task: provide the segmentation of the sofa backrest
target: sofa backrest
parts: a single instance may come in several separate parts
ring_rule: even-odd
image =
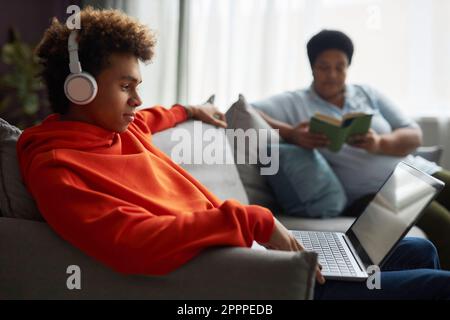
[[[233,152],[226,137],[225,130],[214,126],[196,121],[188,121],[178,125],[173,128],[160,132],[153,135],[153,143],[160,149],[191,174],[221,200],[231,199],[235,199],[244,204],[249,204],[247,195],[233,159]],[[186,157],[187,161],[180,163],[177,159],[180,151],[182,147],[191,154]],[[229,156],[228,160],[224,157]],[[185,149],[189,148],[190,152]]]
[[[22,182],[16,154],[16,144],[21,131],[0,118],[0,211],[2,216],[8,217],[42,221],[43,219],[33,199]],[[192,158],[196,154],[214,150],[223,154],[233,154],[226,138],[224,130],[196,121],[188,121],[170,129],[158,133],[153,136],[153,143],[164,152],[170,156],[176,146],[180,147],[180,143],[188,143],[187,147],[193,146]],[[203,162],[198,164],[192,163],[181,163],[180,165],[222,200],[235,199],[244,204],[248,204],[247,196],[234,163],[226,164],[216,163],[208,164],[200,157]],[[200,141],[207,130],[217,138],[210,141]],[[185,140],[178,141],[172,139],[177,135]]]

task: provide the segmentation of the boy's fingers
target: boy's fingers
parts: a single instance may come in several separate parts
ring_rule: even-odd
[[[226,118],[224,114],[220,112],[216,112],[214,115],[215,118],[224,122],[226,122]]]
[[[323,284],[325,283],[325,279],[322,274],[321,271],[322,267],[320,263],[318,263],[318,265],[316,269],[316,277],[317,281],[321,284]],[[296,246],[299,251],[305,251],[305,250],[301,244],[294,238],[293,237],[293,242],[294,240]]]
[[[302,245],[293,237],[292,237],[295,246],[298,251],[304,251],[304,249]]]
[[[319,283],[319,284],[323,284],[325,283],[325,279],[322,274],[319,268],[320,267],[317,267],[316,272],[316,278]]]
[[[213,117],[212,116],[212,121],[214,125],[224,128],[227,128],[227,123],[225,121],[219,120]]]

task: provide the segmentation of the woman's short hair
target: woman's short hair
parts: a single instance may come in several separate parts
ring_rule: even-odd
[[[349,66],[351,62],[354,50],[353,42],[347,35],[340,31],[334,30],[323,30],[315,35],[308,41],[307,46],[307,51],[309,60],[312,68],[316,60],[319,55],[326,50],[335,49],[342,51],[347,55]]]

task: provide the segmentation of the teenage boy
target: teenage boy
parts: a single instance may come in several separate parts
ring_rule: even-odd
[[[37,126],[24,131],[18,142],[18,154],[24,182],[36,201],[40,211],[51,227],[62,237],[86,253],[122,273],[137,274],[165,274],[179,267],[200,253],[203,249],[213,246],[233,246],[250,247],[254,240],[271,249],[299,251],[303,249],[288,231],[276,220],[268,209],[254,205],[243,205],[233,200],[221,201],[151,143],[152,134],[192,118],[226,128],[225,117],[211,103],[201,107],[175,105],[170,110],[159,106],[140,111],[135,110],[142,103],[136,89],[141,82],[138,60],[147,61],[152,58],[155,44],[154,35],[143,25],[120,11],[86,8],[80,12],[81,29],[75,33],[55,19],[45,33],[37,49],[37,54],[43,67],[42,76],[46,84],[53,114]],[[97,88],[80,104],[76,96],[91,88]],[[77,58],[86,76],[81,76],[74,80],[68,76],[78,75]],[[323,278],[318,271],[318,279],[323,283]]]

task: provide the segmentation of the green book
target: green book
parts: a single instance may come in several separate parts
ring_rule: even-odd
[[[317,113],[310,119],[310,132],[315,133],[322,133],[326,135],[330,141],[328,149],[334,152],[338,152],[342,147],[343,144],[347,141],[349,137],[355,134],[365,134],[369,131],[371,124],[372,114],[362,113],[351,113],[347,114],[341,119],[337,119],[323,114]]]

